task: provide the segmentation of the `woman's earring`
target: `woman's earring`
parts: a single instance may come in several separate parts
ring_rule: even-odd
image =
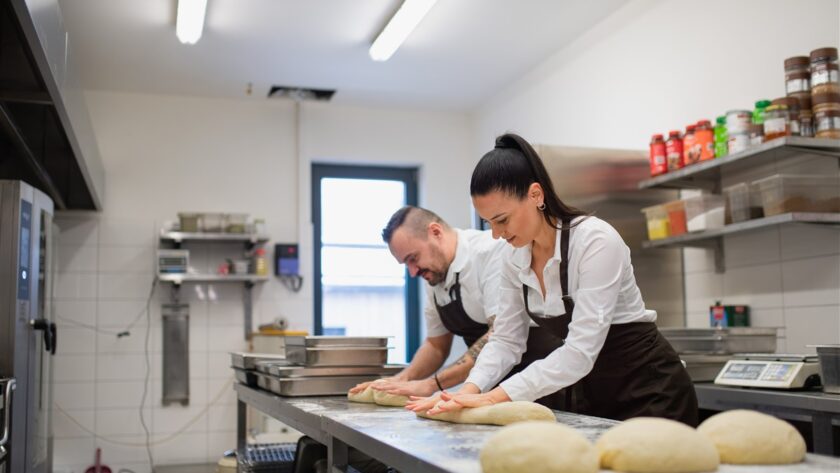
[[[546,207],[546,206],[544,202],[538,204],[537,208],[541,211],[544,211]]]

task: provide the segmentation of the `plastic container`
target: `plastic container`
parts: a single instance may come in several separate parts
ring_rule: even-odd
[[[699,151],[695,147],[696,140],[695,135],[696,125],[688,125],[686,128],[686,132],[683,138],[683,162],[685,166],[698,162],[699,162],[700,155]]]
[[[790,114],[787,106],[779,104],[777,105],[771,105],[765,110],[764,129],[764,142],[791,135],[790,124]]]
[[[728,136],[728,140],[727,147],[729,154],[733,154],[741,152],[747,150],[750,146],[751,141],[749,133],[733,133]]]
[[[815,114],[814,120],[815,136],[819,138],[827,138],[840,139],[840,111],[823,111]]]
[[[649,240],[654,240],[666,238],[670,235],[670,224],[667,211],[664,205],[657,205],[641,209],[641,212],[644,213],[647,221],[648,236]]]
[[[840,177],[834,176],[804,175],[777,174],[754,182],[760,191],[763,210],[765,216],[769,216],[793,212],[800,212],[833,213],[840,212]]]
[[[668,171],[674,171],[684,167],[683,154],[683,141],[680,135],[680,132],[676,130],[669,131],[669,136],[666,142],[666,155]]]
[[[755,102],[755,107],[753,111],[753,124],[764,124],[765,114],[766,108],[771,105],[771,101],[764,99]]]
[[[650,161],[650,168],[651,176],[657,176],[666,173],[668,169],[666,157],[666,145],[662,134],[656,134],[652,136],[650,144],[650,153],[649,157]]]
[[[718,116],[716,119],[716,124],[714,128],[714,145],[715,157],[724,157],[728,152],[728,147],[727,142],[728,138],[726,120],[726,116]]]
[[[668,216],[670,236],[675,236],[687,233],[686,220],[686,216],[684,202],[680,200],[665,203],[664,206]]]
[[[750,128],[749,136],[750,140],[750,146],[757,146],[762,144],[764,140],[763,129],[763,124],[753,124]]]
[[[196,213],[189,213],[185,212],[183,213],[178,213],[180,224],[180,231],[192,233],[200,231],[200,214]]]
[[[263,248],[257,248],[254,252],[253,262],[255,274],[262,276],[268,275],[268,269],[266,255],[266,250]]]
[[[820,365],[820,374],[824,392],[835,394],[840,394],[840,345],[817,345],[816,350]]]
[[[748,110],[732,110],[727,111],[725,121],[726,125],[726,129],[729,134],[744,133],[748,132],[748,128],[752,121],[752,111]]]
[[[699,146],[700,152],[700,161],[704,161],[714,159],[715,155],[714,150],[714,135],[713,128],[709,120],[699,120],[695,132],[695,149]]]
[[[685,199],[685,208],[688,232],[694,232],[722,228],[725,223],[725,198],[721,195],[704,194],[696,197]]]
[[[223,213],[202,213],[200,219],[200,223],[201,231],[206,232],[217,233],[223,231],[225,218]]]
[[[760,218],[764,215],[761,203],[761,194],[754,189],[747,183],[740,183],[723,189],[724,194],[727,200],[727,204],[732,223],[736,223],[752,219]]]
[[[810,109],[803,109],[800,113],[800,135],[804,137],[815,137],[814,117]]]
[[[236,213],[226,214],[225,225],[225,231],[228,233],[246,233],[246,225],[248,217],[248,214]]]
[[[830,47],[828,48],[821,48],[813,50],[810,55],[811,90],[812,94],[827,93],[840,93],[840,71],[838,65],[838,52],[837,48]]]

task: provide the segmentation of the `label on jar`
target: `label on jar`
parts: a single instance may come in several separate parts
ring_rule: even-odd
[[[799,92],[806,92],[810,91],[810,84],[808,79],[791,79],[786,82],[786,92],[788,95]]]
[[[822,68],[813,71],[811,77],[811,83],[812,87],[818,85],[829,83],[838,83],[838,70],[834,69]]]
[[[650,147],[650,165],[651,175],[654,176],[667,172],[666,151],[666,147],[664,142],[660,142],[656,143],[652,143]]]
[[[729,135],[728,144],[728,152],[731,154],[746,150],[750,145],[750,139],[748,134],[744,133],[738,133]]]
[[[773,118],[769,118],[765,117],[764,126],[764,134],[767,135],[779,134],[783,134],[787,133],[788,121],[785,117]]]
[[[832,130],[840,130],[840,116],[822,116],[817,118],[816,128],[818,132]]]

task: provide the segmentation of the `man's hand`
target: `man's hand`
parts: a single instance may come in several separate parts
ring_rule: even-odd
[[[427,379],[410,381],[386,381],[377,383],[373,386],[375,390],[384,391],[390,394],[421,397],[431,396],[438,390],[437,385],[432,377]]]
[[[349,390],[349,393],[354,394],[360,393],[370,386],[376,384],[387,382],[397,381],[397,377],[390,377],[388,378],[384,378],[358,384]]]

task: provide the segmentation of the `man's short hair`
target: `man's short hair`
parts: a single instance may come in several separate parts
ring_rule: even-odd
[[[404,206],[398,210],[392,215],[387,224],[382,231],[382,235],[383,241],[389,244],[394,232],[401,227],[405,226],[415,237],[426,239],[428,225],[433,222],[437,222],[445,228],[449,228],[448,224],[439,216],[433,212],[423,208],[412,206]]]

